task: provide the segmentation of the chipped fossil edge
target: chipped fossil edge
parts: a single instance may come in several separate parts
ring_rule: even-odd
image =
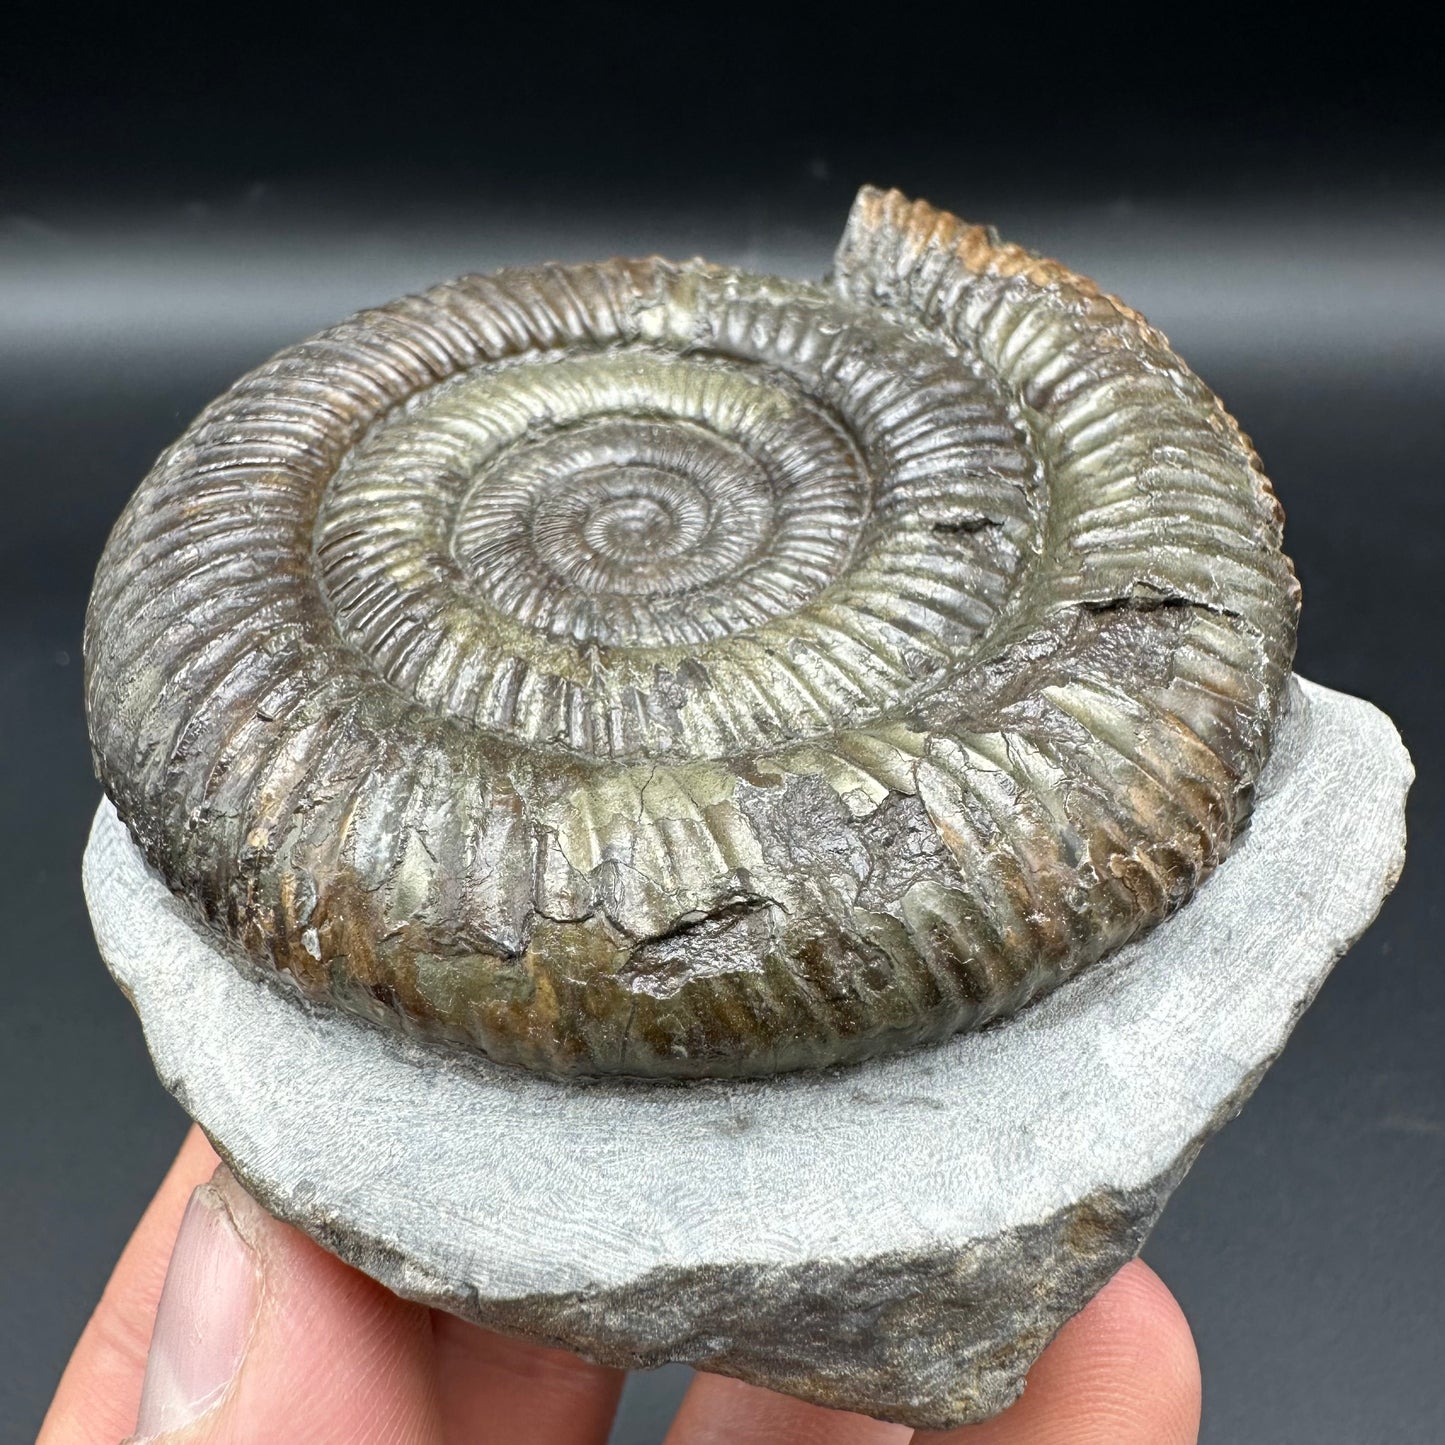
[[[1008,1406],[1046,1342],[1137,1249],[1203,1143],[1244,1104],[1334,963],[1372,920],[1402,867],[1410,760],[1388,718],[1365,702],[1297,681],[1249,833],[1200,894],[1168,922],[1000,1027],[854,1067],[754,1081],[557,1083],[427,1047],[312,1005],[236,968],[148,869],[108,803],[101,804],[84,861],[85,890],[102,955],[139,1013],[159,1074],[266,1208],[402,1295],[612,1364],[639,1368],[680,1360],[829,1405],[932,1429],[980,1420]]]

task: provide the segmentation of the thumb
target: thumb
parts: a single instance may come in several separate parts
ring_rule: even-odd
[[[430,1320],[427,1311],[396,1298],[262,1211],[223,1166],[191,1195],[159,1300],[134,1440],[167,1445],[272,1445],[278,1440],[309,1442],[364,1439],[388,1445],[423,1445],[439,1438],[432,1381]]]

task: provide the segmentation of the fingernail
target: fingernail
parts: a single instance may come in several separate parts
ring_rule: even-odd
[[[259,1288],[259,1265],[254,1252],[240,1235],[216,1179],[195,1189],[187,1206],[163,1286],[149,1352],[136,1431],[139,1440],[184,1427],[218,1403],[239,1369],[252,1328]]]

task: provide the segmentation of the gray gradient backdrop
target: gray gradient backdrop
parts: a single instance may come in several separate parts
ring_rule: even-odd
[[[89,578],[109,524],[156,454],[216,391],[277,348],[364,304],[461,272],[532,260],[660,250],[808,277],[824,271],[855,183],[896,181],[1097,277],[1160,324],[1253,436],[1289,514],[1286,537],[1306,591],[1298,669],[1316,681],[1369,698],[1394,715],[1419,765],[1406,876],[1375,927],[1340,967],[1243,1116],[1207,1148],[1143,1252],[1183,1301],[1205,1362],[1205,1442],[1434,1442],[1445,1438],[1441,1383],[1445,1116],[1441,1066],[1441,596],[1445,216],[1438,190],[1363,166],[1347,186],[1329,175],[1293,184],[1129,186],[1114,176],[1018,181],[1006,164],[978,174],[956,159],[891,164],[886,148],[844,160],[811,141],[782,147],[764,183],[704,177],[681,197],[663,178],[644,178],[608,205],[544,178],[512,191],[441,187],[445,205],[410,192],[389,203],[345,182],[167,180],[150,191],[95,205],[81,187],[0,186],[0,913],[5,925],[0,1035],[0,1440],[29,1440],[111,1264],[185,1130],[185,1118],[152,1077],[136,1022],[97,958],[79,892],[79,855],[95,800],[79,689],[79,634]],[[630,1381],[614,1442],[658,1442],[687,1372],[676,1367]]]

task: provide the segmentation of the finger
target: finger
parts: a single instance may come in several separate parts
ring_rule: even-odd
[[[1196,1445],[1200,1414],[1200,1381],[1198,1360],[1188,1323],[1173,1296],[1148,1266],[1137,1260],[1125,1266],[1080,1314],[1068,1322],[1030,1371],[1023,1398],[994,1420],[948,1432],[919,1432],[916,1445],[1108,1445]]]
[[[273,1445],[277,1442],[367,1441],[369,1445],[434,1445],[440,1438],[434,1385],[430,1312],[403,1301],[263,1211],[223,1168],[194,1192],[183,1221],[159,1304],[135,1435],[173,1445]]]
[[[689,1387],[664,1445],[905,1445],[913,1436],[907,1427],[882,1423],[856,1414],[830,1410],[728,1378],[700,1373]]]
[[[130,1431],[136,1417],[153,1323],[176,1234],[192,1191],[213,1173],[219,1160],[199,1129],[191,1127],[177,1157],[127,1245],[73,1353],[39,1436],[38,1445],[110,1445]]]
[[[528,1445],[606,1445],[626,1372],[595,1365],[565,1351],[546,1348],[485,1331],[452,1316],[436,1312],[432,1324],[443,1440],[452,1441],[498,1440]]]

